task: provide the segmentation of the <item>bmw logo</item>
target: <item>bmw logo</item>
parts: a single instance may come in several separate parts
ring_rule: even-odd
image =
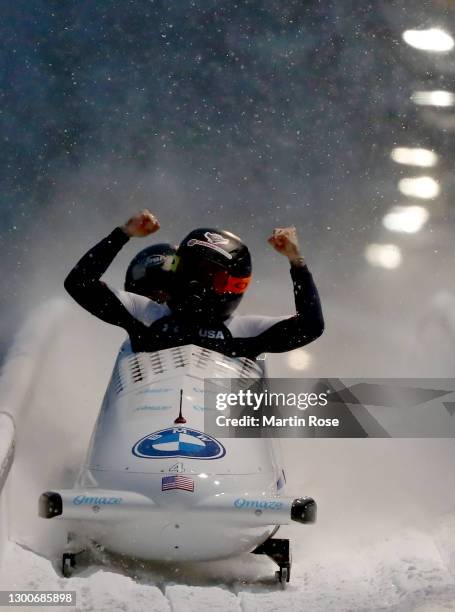
[[[165,429],[149,434],[137,442],[132,449],[132,453],[136,456],[142,458],[190,458],[206,460],[217,459],[223,457],[226,453],[224,446],[216,439],[202,432],[186,427],[175,427]]]

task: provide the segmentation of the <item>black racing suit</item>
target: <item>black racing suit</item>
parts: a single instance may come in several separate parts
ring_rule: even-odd
[[[246,357],[253,359],[264,352],[284,352],[306,345],[320,336],[324,329],[324,324],[319,296],[311,274],[306,265],[290,266],[295,298],[296,314],[289,317],[233,316],[224,321],[219,320],[203,322],[192,320],[191,313],[187,316],[174,313],[166,306],[159,305],[141,296],[113,290],[100,279],[114,258],[130,238],[121,228],[116,228],[109,235],[87,252],[71,271],[65,280],[65,288],[78,304],[102,320],[121,327],[128,332],[133,352],[150,352],[172,347],[193,344],[234,357]],[[146,317],[137,315],[141,308],[148,305],[155,313]]]

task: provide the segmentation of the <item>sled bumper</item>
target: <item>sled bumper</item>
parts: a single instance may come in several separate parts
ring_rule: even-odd
[[[150,498],[130,491],[124,491],[96,489],[79,490],[69,489],[70,490],[49,491],[42,494],[39,499],[39,516],[43,518],[54,518],[88,520],[122,520],[130,518],[132,514],[144,512],[156,511],[157,507]]]
[[[39,516],[46,519],[55,518],[74,520],[119,521],[136,519],[141,514],[157,513],[165,515],[171,510],[166,506],[159,506],[146,496],[129,491],[94,489],[79,490],[69,489],[70,490],[49,491],[42,494],[39,500]],[[317,505],[311,497],[291,498],[284,497],[270,498],[249,496],[241,497],[220,494],[203,500],[194,505],[182,507],[177,510],[173,507],[171,512],[186,515],[212,515],[221,521],[225,520],[231,524],[239,524],[255,526],[264,525],[284,525],[294,521],[305,524],[314,523],[316,519]]]

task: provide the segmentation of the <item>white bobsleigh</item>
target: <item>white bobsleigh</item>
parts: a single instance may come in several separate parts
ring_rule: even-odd
[[[285,496],[285,477],[277,440],[260,438],[216,438],[204,432],[204,380],[233,378],[263,379],[261,362],[242,358],[236,359],[193,345],[189,345],[150,353],[133,353],[127,350],[120,351],[92,437],[86,461],[82,468],[74,489],[49,491],[42,494],[39,503],[40,517],[81,521],[81,530],[100,545],[110,550],[139,559],[169,561],[209,560],[232,556],[247,551],[266,554],[278,564],[277,578],[282,582],[289,581],[291,562],[288,540],[272,538],[279,526],[293,520],[303,523],[313,523],[316,517],[316,504],[310,497],[292,498]],[[75,563],[75,553],[66,551],[63,557],[63,574],[69,576]]]

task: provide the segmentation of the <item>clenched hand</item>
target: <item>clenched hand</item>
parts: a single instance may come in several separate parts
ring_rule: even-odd
[[[130,237],[144,237],[153,233],[159,230],[160,225],[158,220],[148,209],[144,209],[134,215],[122,226],[122,230]]]

